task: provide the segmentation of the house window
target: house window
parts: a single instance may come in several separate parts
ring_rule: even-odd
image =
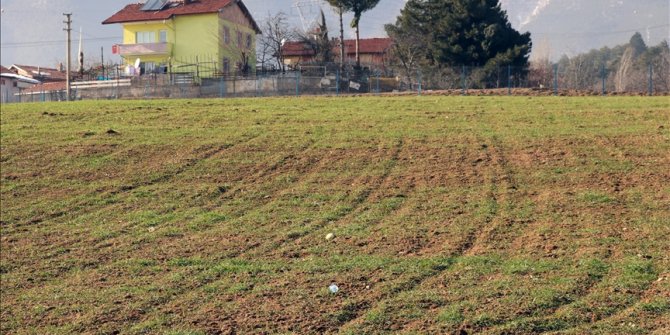
[[[136,32],[136,42],[137,44],[150,43],[155,43],[155,33],[153,32]]]
[[[230,71],[230,60],[228,58],[224,58],[223,61],[223,72],[224,74],[228,74]]]
[[[154,72],[156,68],[156,64],[153,62],[146,62],[144,67],[145,69],[145,73],[152,73]]]
[[[238,30],[237,35],[237,43],[238,47],[242,47],[242,42],[243,36],[242,32],[239,32]]]
[[[18,82],[16,81],[13,82],[13,87],[18,87]]]
[[[228,26],[224,27],[224,42],[226,45],[230,44],[230,30]]]
[[[6,85],[6,83],[4,79],[1,80],[1,85]]]
[[[167,43],[168,41],[167,34],[167,30],[160,30],[159,33],[159,42],[162,43]]]
[[[247,49],[251,49],[252,43],[252,39],[251,34],[247,34],[246,37],[246,47]]]

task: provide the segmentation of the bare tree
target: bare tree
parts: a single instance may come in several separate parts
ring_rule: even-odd
[[[284,72],[285,70],[284,58],[282,53],[282,49],[285,43],[293,38],[294,32],[291,30],[286,13],[280,12],[274,15],[269,14],[267,18],[262,23],[263,34],[259,42],[259,49],[265,54],[261,56],[263,60],[273,61],[277,63],[277,68]]]
[[[267,43],[263,43],[264,39],[265,38],[261,37],[258,44],[257,45],[257,49],[258,61],[260,62],[261,68],[264,71],[266,68],[266,62],[268,62],[274,58],[273,54],[271,50],[271,45]]]
[[[530,69],[528,78],[530,84],[536,87],[550,87],[551,85],[553,73],[552,72],[552,64],[550,60],[551,56],[551,47],[549,41],[545,38],[541,38],[533,47],[533,51],[530,62]]]
[[[662,53],[660,57],[655,65],[655,71],[656,79],[653,81],[660,87],[658,88],[664,92],[670,92],[670,49],[666,41],[665,44],[662,44],[663,48]]]
[[[655,90],[661,92],[670,92],[670,46],[667,41],[663,41],[657,46],[649,48],[647,57],[646,57],[645,62],[651,65],[653,69],[653,75],[652,79]]]
[[[412,80],[420,66],[421,61],[425,55],[425,46],[422,39],[414,32],[409,32],[398,29],[395,25],[390,24],[385,26],[386,32],[393,41],[393,45],[391,49],[389,60],[391,66],[401,72],[409,88],[412,89]]]
[[[542,59],[538,58],[530,61],[530,69],[528,78],[530,85],[535,87],[546,88],[551,86],[552,81],[553,77],[552,64],[548,59]]]

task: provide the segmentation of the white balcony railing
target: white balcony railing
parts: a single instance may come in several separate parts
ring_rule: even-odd
[[[118,45],[118,53],[122,56],[135,56],[158,55],[170,55],[172,50],[172,43],[143,43],[141,44],[124,44]]]

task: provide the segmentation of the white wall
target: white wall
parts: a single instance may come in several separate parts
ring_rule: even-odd
[[[14,87],[14,83],[18,84],[18,80],[14,78],[2,77],[0,84],[0,103],[8,103],[17,102],[18,98],[14,95],[19,92],[19,87]]]

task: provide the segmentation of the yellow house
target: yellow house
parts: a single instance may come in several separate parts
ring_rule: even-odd
[[[142,73],[157,72],[166,73],[191,72],[201,77],[224,74],[243,73],[256,70],[256,37],[261,31],[248,10],[241,0],[147,0],[146,3],[130,4],[104,21],[103,24],[121,24],[123,28],[123,44],[113,46],[113,52],[120,55],[130,71],[135,71],[137,64]]]

